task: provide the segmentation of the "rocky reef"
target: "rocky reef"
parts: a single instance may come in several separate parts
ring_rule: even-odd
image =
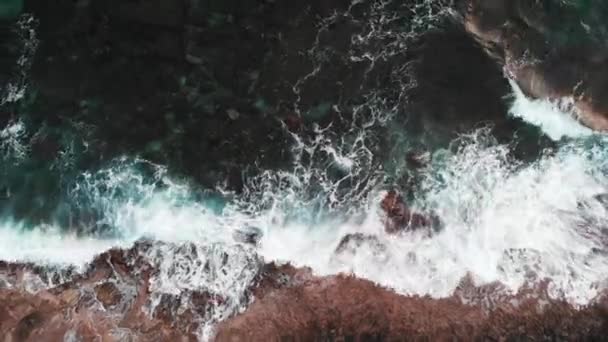
[[[254,300],[244,311],[219,323],[214,341],[347,340],[362,341],[425,340],[568,340],[603,341],[608,324],[608,297],[601,297],[595,302],[583,308],[575,308],[564,302],[551,299],[542,286],[521,290],[516,294],[500,294],[500,283],[477,287],[466,277],[450,298],[432,299],[428,297],[404,296],[365,280],[346,275],[319,277],[313,275],[310,269],[266,264],[261,266],[253,284],[244,294]],[[217,294],[195,291],[154,298],[152,280],[159,269],[142,257],[151,244],[141,241],[129,250],[111,250],[98,256],[83,273],[62,271],[26,264],[2,263],[0,269],[3,285],[0,291],[0,301],[4,308],[0,316],[0,334],[11,341],[68,340],[73,339],[86,341],[99,339],[111,341],[139,340],[158,341],[170,340],[195,341],[200,338],[200,330],[209,311],[224,304],[225,299]],[[39,288],[24,288],[24,284],[37,284]],[[53,281],[61,284],[52,287]]]

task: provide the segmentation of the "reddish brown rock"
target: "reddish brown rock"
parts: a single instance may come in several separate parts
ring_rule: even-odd
[[[464,304],[457,298],[437,299],[401,296],[389,290],[379,287],[368,281],[346,276],[334,276],[321,278],[313,278],[299,285],[266,292],[243,313],[220,324],[216,341],[272,341],[293,340],[298,341],[339,340],[364,341],[374,340],[393,341],[409,340],[444,341],[498,341],[514,339],[537,340],[560,340],[603,339],[607,321],[598,305],[578,310],[562,302],[542,301],[535,299],[521,299],[519,303],[512,301],[517,295],[496,304],[490,311],[478,306]]]
[[[175,329],[174,322],[178,317],[172,317],[163,319],[147,315],[145,308],[150,299],[149,283],[150,267],[139,255],[150,246],[145,243],[139,243],[129,250],[114,249],[100,255],[91,264],[86,272],[69,276],[63,283],[33,292],[26,291],[24,284],[36,277],[44,278],[53,277],[57,271],[29,264],[5,263],[0,264],[0,276],[9,280],[14,286],[0,290],[0,306],[6,310],[0,310],[0,336],[7,337],[9,341],[61,341],[67,339],[87,341],[100,339],[104,341],[128,340],[134,338],[145,340],[159,340],[196,341],[195,332],[198,327],[193,318],[188,326]],[[30,274],[29,280],[24,278],[21,274]]]
[[[423,228],[431,228],[433,224],[433,220],[425,215],[416,212],[412,212],[405,203],[402,196],[396,190],[390,190],[383,199],[381,203],[381,207],[386,214],[385,227],[386,232],[390,234],[398,233],[398,232]]]
[[[480,340],[584,340],[603,341],[608,324],[608,297],[601,297],[589,306],[577,309],[564,302],[550,299],[544,285],[523,290],[515,295],[509,295],[499,283],[476,287],[470,277],[465,278],[452,297],[443,299],[401,295],[366,280],[344,275],[322,277],[314,276],[310,269],[270,263],[262,265],[257,277],[247,292],[255,300],[245,311],[222,322],[217,327],[216,341],[293,341],[342,340],[346,341],[393,340],[459,341]],[[80,275],[75,274],[63,284],[34,292],[27,292],[22,287],[0,288],[0,335],[8,341],[60,341],[68,339],[114,341],[131,340],[154,341],[197,341],[201,319],[212,305],[226,300],[215,294],[186,290],[176,294],[161,294],[152,313],[148,311],[151,297],[150,276],[157,271],[140,256],[151,246],[146,243],[140,243],[128,250],[115,249],[102,254],[93,261],[89,270]],[[0,275],[19,284],[10,274],[44,274],[43,269],[34,265],[1,263]],[[374,243],[373,237],[357,234],[345,237],[345,244]],[[184,311],[182,303],[189,304]]]
[[[513,79],[527,96],[533,98],[540,98],[557,101],[565,97],[573,100],[573,114],[585,125],[595,130],[608,131],[608,98],[605,85],[608,81],[608,46],[595,43],[579,32],[580,39],[572,38],[566,43],[552,37],[551,29],[565,25],[581,28],[582,20],[561,4],[547,2],[520,0],[467,0],[464,18],[464,27],[485,49],[488,53],[501,63],[509,78]],[[561,34],[553,34],[553,36],[576,35],[572,31]]]
[[[117,304],[121,300],[122,296],[119,291],[115,284],[111,282],[106,282],[95,287],[96,296],[99,301],[106,307],[112,306]]]
[[[298,132],[302,129],[303,125],[303,122],[302,117],[297,114],[293,113],[291,113],[284,119],[284,123],[289,131],[294,132]]]

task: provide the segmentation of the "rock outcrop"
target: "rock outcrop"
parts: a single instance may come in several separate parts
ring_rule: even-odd
[[[423,229],[430,231],[439,227],[439,222],[438,218],[411,210],[405,202],[401,194],[400,194],[395,190],[389,190],[380,205],[385,214],[385,231],[390,234],[394,234],[399,232]]]
[[[235,311],[222,319],[216,327],[215,341],[350,340],[357,341],[382,340],[502,340],[506,339],[603,341],[608,324],[608,299],[603,297],[586,307],[578,308],[549,298],[544,287],[521,290],[518,294],[510,295],[501,290],[500,284],[477,287],[466,277],[451,297],[443,299],[401,295],[368,281],[345,275],[317,277],[308,269],[266,264],[260,266],[257,276],[245,292],[254,302],[240,314]],[[26,264],[0,263],[0,308],[0,334],[11,341],[63,340],[67,339],[117,341],[138,339],[151,340],[195,341],[201,339],[200,330],[205,313],[226,300],[217,294],[196,290],[155,297],[151,279],[159,270],[140,256],[152,245],[143,241],[128,250],[114,249],[98,256],[84,273],[54,270]],[[40,287],[31,287],[37,280]]]
[[[541,98],[557,101],[567,98],[572,108],[566,105],[564,109],[572,110],[581,122],[594,130],[608,131],[608,103],[606,89],[608,82],[608,47],[605,43],[605,39],[597,39],[592,31],[595,30],[603,32],[601,27],[590,27],[581,13],[577,12],[577,5],[554,1],[469,0],[466,5],[464,24],[467,31],[480,42],[489,54],[498,60],[504,66],[505,74],[516,82],[526,95],[533,98]],[[600,3],[589,2],[586,6],[594,6],[593,11],[601,11],[605,6]]]
[[[42,340],[57,341],[74,339],[86,341],[98,339],[110,341],[121,341],[142,338],[146,340],[172,340],[179,341],[196,340],[194,322],[185,322],[186,326],[177,327],[179,317],[164,317],[157,312],[147,313],[146,308],[150,299],[150,275],[153,270],[136,255],[146,248],[146,244],[138,244],[130,250],[111,250],[97,257],[83,274],[71,274],[64,283],[59,278],[56,270],[25,264],[0,264],[0,276],[9,284],[0,288],[0,304],[4,308],[0,313],[0,334],[10,341],[38,341]],[[39,288],[31,288],[32,284],[38,284]],[[50,285],[55,281],[59,282],[57,286]],[[199,308],[204,309],[204,301]],[[162,310],[160,304],[156,310]]]
[[[562,341],[587,340],[592,341],[605,339],[604,331],[607,327],[606,303],[578,310],[564,303],[514,296],[496,304],[492,309],[486,310],[477,305],[466,305],[457,297],[441,299],[402,296],[364,280],[346,276],[335,276],[320,278],[310,278],[301,283],[262,294],[245,312],[220,324],[216,341],[277,341],[290,340],[400,341],[453,341],[553,340]]]

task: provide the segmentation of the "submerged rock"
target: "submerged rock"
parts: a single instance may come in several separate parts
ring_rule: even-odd
[[[401,194],[394,190],[390,190],[383,199],[380,205],[385,214],[385,231],[390,234],[393,234],[401,232],[422,229],[431,229],[438,228],[438,221],[437,219],[411,210],[405,203]]]
[[[335,254],[341,254],[347,252],[353,253],[357,251],[356,250],[366,244],[373,252],[378,253],[382,253],[386,250],[386,246],[384,246],[377,236],[360,233],[355,233],[353,234],[348,234],[342,238],[335,250]]]

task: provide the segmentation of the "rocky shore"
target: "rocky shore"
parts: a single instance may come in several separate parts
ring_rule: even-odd
[[[555,2],[505,1],[500,0],[480,1],[473,0],[467,2],[464,18],[464,25],[468,32],[479,41],[489,54],[496,58],[504,67],[505,73],[519,85],[527,96],[555,101],[564,101],[564,110],[569,110],[584,124],[595,130],[604,131],[608,129],[608,105],[606,101],[605,86],[607,77],[606,70],[608,63],[608,48],[603,37],[604,25],[598,18],[606,11],[605,4],[591,1],[568,7]]]
[[[220,322],[216,327],[214,341],[419,341],[509,341],[513,340],[546,341],[604,341],[608,322],[608,296],[602,296],[586,307],[576,308],[564,302],[550,299],[543,286],[521,290],[516,295],[500,292],[500,283],[476,287],[468,277],[464,279],[451,297],[442,299],[401,295],[365,280],[346,275],[322,277],[314,276],[309,269],[266,264],[261,266],[256,279],[243,295],[251,297],[254,301],[241,312]],[[215,294],[195,291],[173,295],[164,295],[154,300],[150,279],[157,269],[139,257],[151,244],[143,242],[128,250],[112,250],[98,256],[83,274],[60,273],[32,265],[8,263],[0,264],[1,281],[0,302],[4,308],[0,315],[0,333],[7,341],[76,340],[131,341],[135,340],[158,341],[195,341],[200,339],[200,330],[207,310],[222,304],[223,299]],[[42,286],[62,279],[70,279],[56,286]],[[39,288],[26,288],[26,284],[39,284]]]

